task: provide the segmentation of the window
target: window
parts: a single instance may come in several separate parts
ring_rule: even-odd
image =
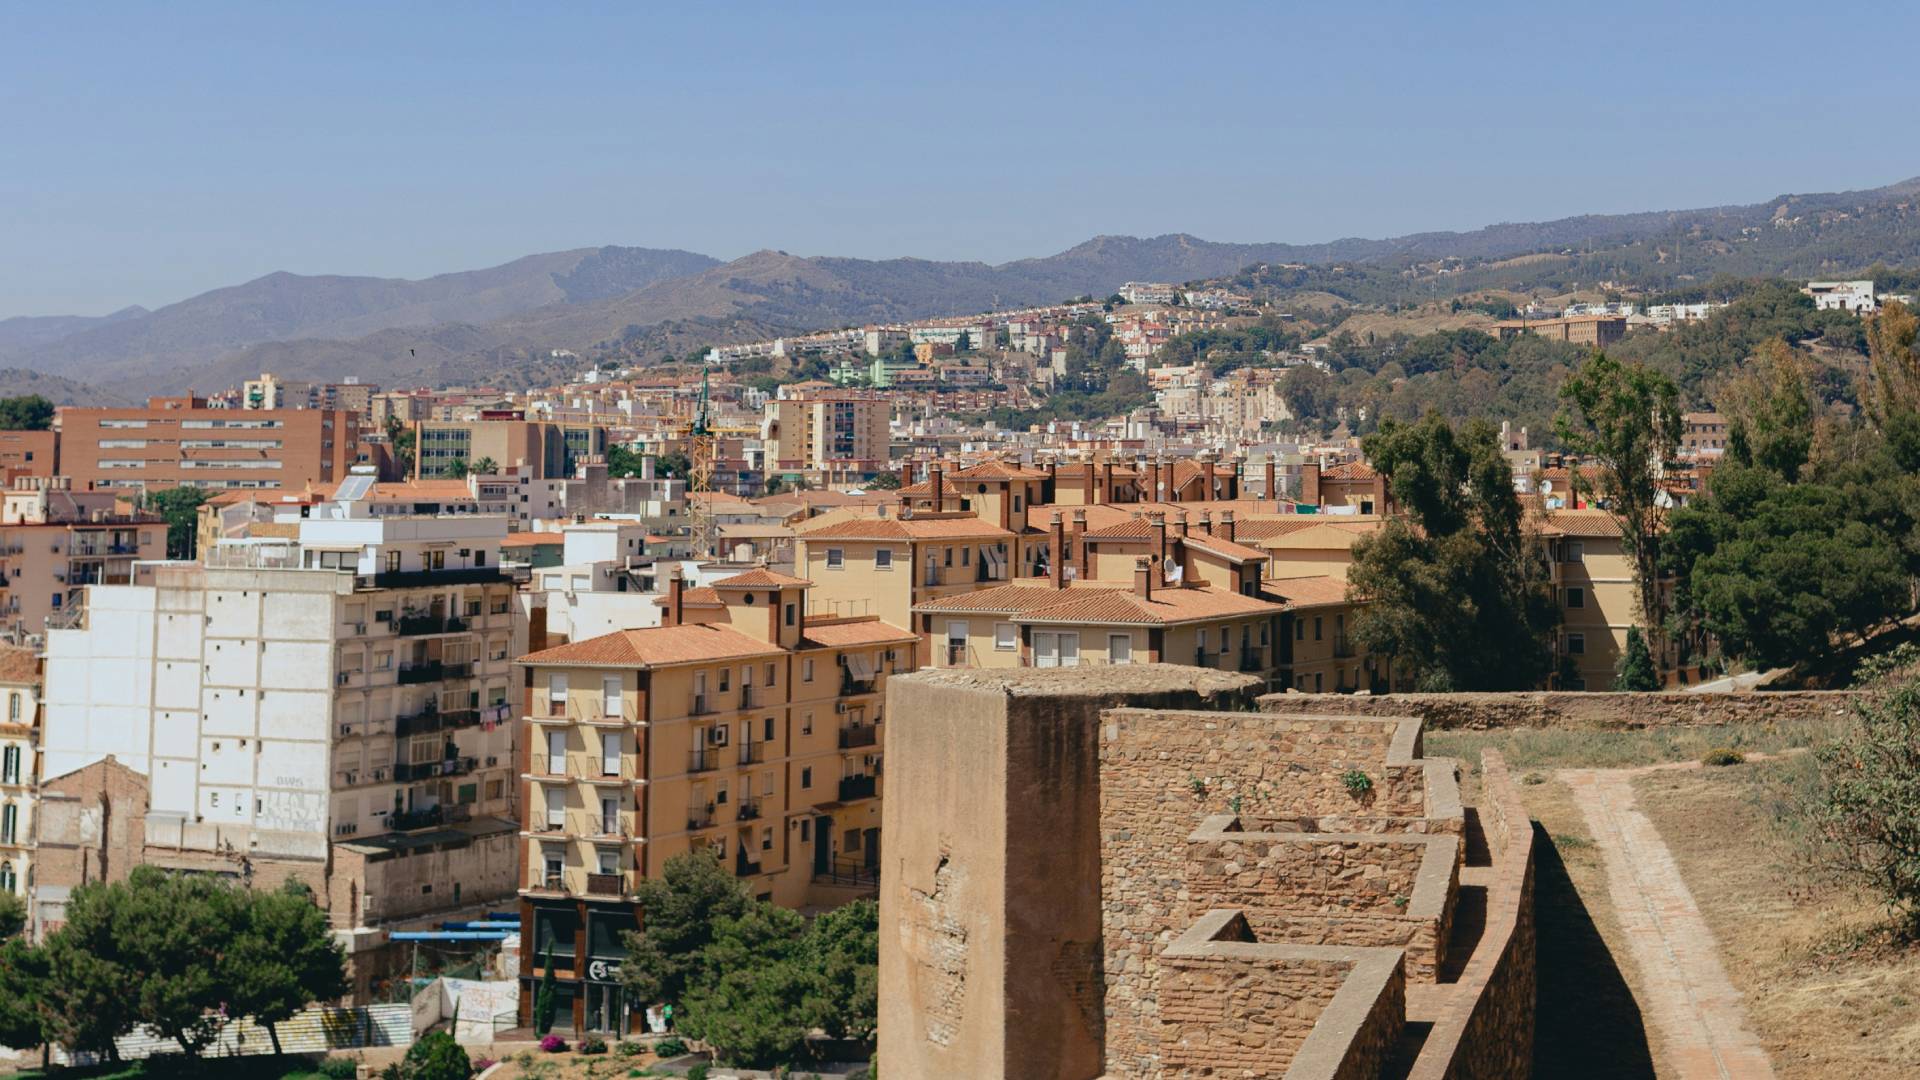
[[[10,722],[17,723],[21,720],[21,695],[17,692],[9,693],[8,716]]]
[[[812,785],[812,767],[809,766],[801,768],[799,786],[803,789],[810,789]]]
[[[1295,641],[1304,641],[1304,632],[1305,626],[1304,621],[1296,619],[1294,622],[1295,636]]]
[[[1323,640],[1323,618],[1316,616],[1314,619],[1314,632],[1313,636],[1315,641]]]
[[[775,721],[773,717],[765,717],[763,725],[763,741],[772,741],[775,737]]]
[[[803,682],[812,682],[814,678],[814,660],[811,658],[805,658],[802,662],[802,678]]]
[[[1582,541],[1564,541],[1563,562],[1575,563],[1582,562],[1584,558],[1584,545]]]
[[[1131,658],[1132,636],[1125,634],[1109,635],[1108,646],[1108,654],[1110,663],[1117,664],[1131,664]]]
[[[995,627],[995,650],[1000,651],[1012,651],[1018,648],[1018,636],[1017,629],[1012,623],[997,623]]]
[[[1567,650],[1570,655],[1585,655],[1585,641],[1584,634],[1570,632],[1567,636]]]
[[[797,605],[790,602],[784,605],[784,624],[789,627],[795,626],[797,617]]]
[[[8,745],[4,751],[4,758],[0,760],[0,782],[11,784],[18,784],[20,779],[21,754],[20,747],[16,745]]]
[[[1077,632],[1067,633],[1048,631],[1034,631],[1033,636],[1033,666],[1046,668],[1078,666],[1079,636]]]
[[[893,563],[893,550],[889,548],[878,548],[874,554],[874,565],[876,570],[890,570]]]
[[[1568,587],[1565,591],[1565,608],[1574,609],[1584,608],[1584,587]]]
[[[803,714],[800,733],[803,736],[812,734],[813,728],[813,715],[810,711]]]
[[[777,684],[776,673],[776,665],[770,662],[765,665],[765,685],[771,688]]]
[[[845,561],[844,548],[827,548],[825,558],[826,568],[830,570],[839,570],[844,568]]]

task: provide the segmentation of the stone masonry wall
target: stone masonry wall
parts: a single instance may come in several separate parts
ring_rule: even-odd
[[[1492,851],[1493,873],[1488,889],[1486,928],[1458,983],[1448,988],[1436,1020],[1408,1076],[1410,1080],[1524,1080],[1531,1075],[1535,1031],[1537,974],[1534,908],[1534,834],[1526,809],[1499,753],[1487,750],[1483,755],[1481,818]]]
[[[1848,691],[1761,691],[1730,693],[1652,693],[1545,691],[1541,692],[1358,695],[1274,694],[1261,698],[1262,708],[1287,712],[1420,718],[1435,729],[1483,729],[1517,727],[1585,729],[1623,729],[1831,719],[1844,715],[1855,695]]]
[[[1422,765],[1384,766],[1402,725],[1377,719],[1256,714],[1157,712],[1117,708],[1102,715],[1100,754],[1100,866],[1103,913],[1102,948],[1106,986],[1105,1037],[1107,1071],[1120,1076],[1156,1076],[1159,1038],[1157,953],[1199,912],[1179,895],[1177,884],[1186,872],[1186,840],[1205,816],[1231,812],[1236,795],[1243,813],[1325,815],[1357,811],[1386,816],[1416,816],[1424,811],[1426,788]],[[1358,800],[1340,779],[1347,768],[1360,768],[1374,779],[1373,791]]]

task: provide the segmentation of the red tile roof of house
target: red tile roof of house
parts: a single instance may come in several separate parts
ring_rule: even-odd
[[[1564,536],[1598,538],[1619,538],[1621,534],[1621,519],[1609,511],[1600,509],[1553,510],[1542,514],[1536,521],[1543,536]]]
[[[870,645],[910,643],[918,639],[915,633],[881,621],[876,616],[851,619],[815,622],[808,620],[802,629],[802,647],[850,647]]]
[[[560,666],[654,667],[784,654],[783,648],[753,638],[725,626],[712,624],[686,624],[678,626],[625,630],[528,654],[520,658],[520,663]]]
[[[1088,582],[1058,590],[1043,585],[1012,585],[928,601],[913,608],[918,613],[984,613],[1009,615],[1015,622],[1042,624],[1061,623],[1160,625],[1276,613],[1277,603],[1212,588],[1156,587],[1150,600],[1139,596],[1125,585]]]
[[[1190,534],[1182,540],[1187,544],[1217,554],[1236,562],[1266,561],[1270,556],[1267,551],[1206,534]]]
[[[819,526],[800,526],[795,532],[802,539],[913,540],[934,539],[982,538],[1000,539],[1014,536],[1011,531],[972,516],[945,518],[929,518],[916,516],[908,518],[861,518],[837,521]]]
[[[806,579],[778,573],[763,568],[759,568],[714,581],[711,586],[715,589],[773,589],[795,587],[808,588],[813,583]]]
[[[1263,594],[1286,605],[1289,609],[1340,604],[1348,602],[1346,582],[1324,575],[1317,575],[1265,580],[1261,586]]]
[[[19,684],[36,684],[41,682],[39,653],[35,649],[0,644],[0,683]]]

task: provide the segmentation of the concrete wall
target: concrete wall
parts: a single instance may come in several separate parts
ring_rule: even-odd
[[[1482,729],[1516,727],[1590,729],[1614,729],[1765,722],[1826,720],[1844,716],[1856,693],[1848,691],[1764,691],[1721,694],[1674,692],[1655,693],[1544,691],[1539,692],[1357,695],[1272,695],[1261,700],[1262,709],[1362,716],[1419,717],[1432,729]]]
[[[930,671],[891,681],[888,696],[888,786],[912,796],[882,802],[886,848],[881,888],[880,1051],[890,1070],[909,1076],[1093,1078],[1102,1074],[1100,712],[1109,706],[1243,707],[1260,685],[1254,678],[1190,668],[1141,666],[1011,671]],[[1185,818],[1175,848],[1194,821]]]

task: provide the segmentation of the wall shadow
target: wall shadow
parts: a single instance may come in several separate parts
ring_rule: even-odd
[[[1535,909],[1537,933],[1537,1016],[1533,1074],[1537,1077],[1653,1078],[1655,1073],[1649,1041],[1640,1009],[1546,830],[1535,822]]]

